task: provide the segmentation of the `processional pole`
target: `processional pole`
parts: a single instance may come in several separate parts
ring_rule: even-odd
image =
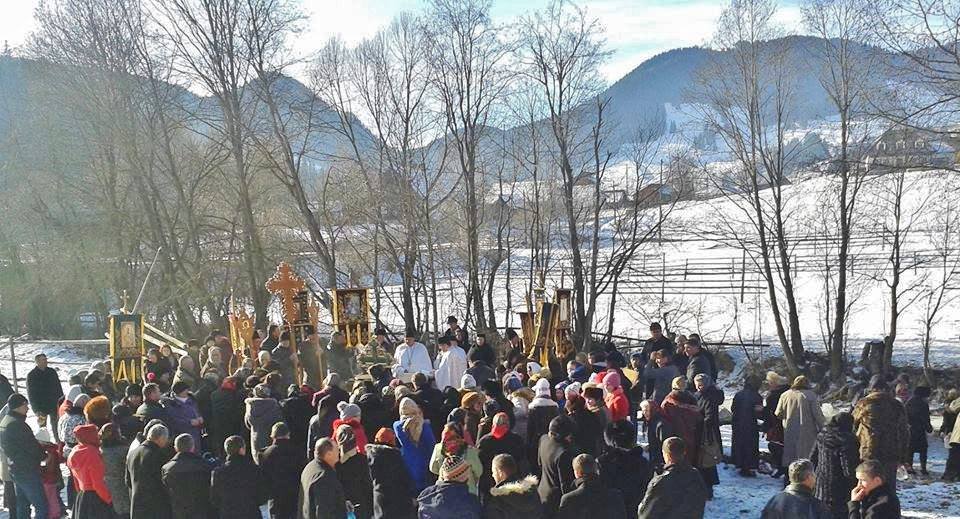
[[[134,305],[130,313],[134,314],[139,306],[145,291],[145,289],[162,250],[162,245],[157,250],[155,256],[147,273]]]

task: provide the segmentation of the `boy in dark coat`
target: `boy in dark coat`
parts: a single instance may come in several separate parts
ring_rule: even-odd
[[[232,436],[225,440],[224,449],[226,456],[226,463],[213,471],[211,479],[211,498],[220,519],[263,519],[259,507],[267,501],[269,485],[264,479],[260,470],[247,455],[245,441],[239,436]]]
[[[573,470],[576,478],[575,489],[563,495],[560,502],[557,519],[577,519],[585,517],[595,517],[609,519],[626,519],[625,508],[622,495],[616,488],[605,486],[599,477],[596,460],[590,454],[580,454],[573,460]]]
[[[373,519],[416,519],[416,511],[412,504],[410,497],[414,492],[413,488],[414,484],[408,473],[401,453],[396,447],[396,440],[392,429],[385,427],[376,432],[374,443],[366,445],[366,453],[373,486]]]
[[[193,438],[189,433],[184,433],[175,438],[174,445],[177,454],[162,467],[162,482],[170,498],[173,519],[203,519],[212,517],[212,512],[210,504],[210,477],[211,467],[196,451],[196,446]]]
[[[445,457],[440,472],[440,477],[437,484],[424,489],[417,498],[419,519],[480,519],[481,515],[481,507],[478,498],[470,493],[466,484],[469,476],[469,466],[465,459],[456,455]]]
[[[856,484],[856,467],[860,463],[858,443],[852,431],[853,419],[849,413],[843,412],[833,416],[819,434],[811,456],[811,461],[815,467],[816,480],[815,495],[831,512],[834,518],[845,518],[847,514],[847,503],[851,490]]]
[[[519,460],[508,454],[499,454],[492,459],[492,476],[495,484],[486,500],[483,519],[512,519],[516,518],[531,519],[540,519],[544,517],[543,510],[537,491],[537,477],[532,475],[523,476],[519,469],[518,461],[524,462],[523,458]]]
[[[307,462],[304,446],[306,439],[302,443],[294,441],[289,427],[285,423],[281,422],[274,425],[271,432],[273,443],[264,452],[261,458],[260,468],[269,485],[270,491],[269,507],[271,519],[296,519],[300,475]]]
[[[769,500],[762,512],[761,519],[828,519],[830,514],[827,508],[814,496],[813,491],[816,484],[816,477],[812,463],[808,460],[802,459],[791,463],[788,470],[790,484],[786,489]]]
[[[858,485],[851,492],[851,499],[848,505],[849,519],[899,519],[901,515],[900,503],[892,486],[882,479],[886,469],[881,463],[875,460],[867,460],[859,465],[856,470]]]

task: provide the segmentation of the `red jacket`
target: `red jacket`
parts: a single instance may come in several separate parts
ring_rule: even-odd
[[[112,498],[104,480],[105,470],[99,447],[100,442],[97,428],[93,423],[76,427],[74,432],[79,444],[71,452],[66,462],[73,475],[78,491],[94,491],[105,504],[112,504]]]
[[[630,404],[624,393],[622,387],[617,387],[613,392],[608,394],[606,398],[606,404],[610,411],[611,417],[611,421],[616,421],[627,420],[630,415]]]
[[[344,424],[348,425],[352,428],[356,440],[358,453],[365,456],[366,454],[365,447],[368,442],[364,429],[361,424],[360,420],[356,418],[351,418],[345,421],[338,418],[332,423],[332,433],[334,437],[340,425]]]
[[[60,465],[64,462],[62,445],[49,443],[39,442],[47,457],[46,463],[41,469],[41,475],[43,483],[56,483],[61,481]]]

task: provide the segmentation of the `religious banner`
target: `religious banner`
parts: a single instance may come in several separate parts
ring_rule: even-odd
[[[297,335],[295,327],[301,315],[298,299],[300,293],[306,290],[306,283],[296,274],[288,263],[282,261],[278,266],[276,272],[272,278],[266,282],[266,289],[280,299],[282,314],[289,333],[289,342],[295,364],[296,384],[300,384],[302,379],[297,354]]]
[[[522,344],[525,348],[532,347],[535,343],[535,326],[536,312],[518,312],[520,323]],[[527,353],[526,348],[523,352]]]
[[[332,291],[333,297],[332,314],[334,330],[342,333],[346,341],[346,347],[352,349],[364,346],[370,341],[371,335],[370,326],[371,322],[368,289],[362,288],[358,289],[336,289]]]
[[[549,366],[549,355],[553,340],[553,326],[555,322],[556,305],[548,302],[541,302],[538,306],[537,322],[535,328],[535,342],[533,347],[527,353],[528,358],[535,358],[540,365],[545,367]]]
[[[564,359],[570,354],[573,347],[571,342],[572,328],[571,324],[572,308],[572,290],[568,289],[556,289],[554,299],[554,304],[556,308],[554,313],[553,340],[553,346],[554,355],[559,359]]]
[[[230,336],[230,341],[234,354],[231,358],[231,364],[229,371],[232,373],[241,366],[243,356],[248,353],[256,366],[258,352],[253,340],[254,330],[254,320],[252,316],[248,315],[243,305],[237,305],[231,294],[229,318]]]
[[[140,384],[142,379],[142,363],[145,355],[144,334],[144,316],[140,314],[116,314],[110,316],[109,350],[114,383],[118,383],[122,380],[130,384]]]

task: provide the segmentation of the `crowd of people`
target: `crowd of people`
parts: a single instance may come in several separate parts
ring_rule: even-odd
[[[116,519],[260,518],[263,504],[273,519],[377,519],[700,518],[720,481],[717,465],[724,459],[720,428],[724,393],[714,385],[718,375],[715,359],[696,334],[667,337],[656,322],[650,326],[651,336],[627,358],[613,346],[575,353],[545,367],[527,358],[519,337],[511,330],[496,348],[480,333],[471,342],[452,316],[432,355],[413,330],[394,347],[383,330],[376,330],[376,343],[394,357],[392,365],[374,364],[360,377],[335,337],[325,349],[315,342],[293,350],[276,328],[265,333],[257,359],[236,359],[227,339],[216,333],[181,357],[168,348],[149,351],[144,364],[144,384],[115,384],[104,364],[71,375],[66,393],[42,353],[27,378],[27,397],[0,386],[6,405],[0,413],[0,475],[4,482],[4,505],[14,519],[45,518]],[[902,403],[883,377],[875,377],[851,412],[824,418],[816,395],[803,375],[792,380],[770,371],[764,383],[748,379],[733,400],[731,458],[741,478],[757,477],[761,465],[760,434],[766,435],[771,454],[763,456],[787,485],[762,511],[763,518],[899,518],[895,484],[898,467],[912,467],[912,453],[920,453],[921,471],[926,471],[926,436],[930,428],[929,391],[917,386]],[[957,452],[953,449],[945,478],[956,477]],[[325,354],[331,369],[321,378],[319,358]],[[960,442],[952,421],[940,431]],[[29,408],[37,417],[38,431],[26,422]],[[296,365],[305,371],[297,385]],[[960,411],[960,399],[947,412]],[[646,437],[646,453],[637,439]]]

